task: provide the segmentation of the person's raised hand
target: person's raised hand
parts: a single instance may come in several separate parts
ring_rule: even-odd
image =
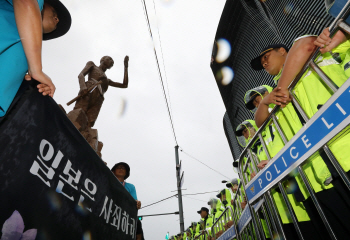
[[[253,179],[256,175],[257,174],[253,171],[250,175],[250,178]]]
[[[322,32],[318,37],[314,43],[316,46],[320,47],[320,51],[322,54],[330,51],[337,46],[342,43],[347,39],[345,35],[341,30],[337,31],[333,38],[330,38],[330,33],[329,28],[325,28]]]
[[[282,91],[281,87],[276,87],[278,88],[273,89],[273,91],[263,98],[263,99],[261,103],[266,105],[268,106],[271,104],[280,105],[287,104],[287,100],[289,97],[289,92],[288,95],[283,91]]]
[[[140,209],[141,207],[141,201],[137,201],[136,199],[136,203],[137,209]]]
[[[44,95],[44,96],[48,95],[52,97],[53,97],[54,93],[56,89],[54,84],[52,82],[51,78],[41,71],[37,72],[32,72],[29,70],[28,69],[28,74],[25,75],[25,80],[29,81],[32,79],[34,79],[42,83],[37,85],[38,91]]]
[[[266,160],[264,160],[260,161],[260,163],[256,166],[260,169],[263,169],[268,163],[270,161]]]
[[[271,92],[274,92],[275,99],[276,103],[276,105],[280,105],[281,108],[283,108],[288,104],[290,103],[292,99],[291,98],[288,89],[280,88],[282,87],[277,87]]]
[[[247,203],[247,201],[245,200],[241,202],[241,208],[244,209],[246,207]]]
[[[129,68],[128,67],[129,56],[125,56],[124,60],[124,64],[125,68]]]

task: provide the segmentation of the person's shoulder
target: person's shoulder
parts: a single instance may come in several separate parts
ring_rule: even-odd
[[[135,189],[135,186],[131,183],[127,183],[126,181],[126,185],[128,185],[128,187]]]
[[[309,38],[310,37],[314,38],[315,37],[319,37],[316,35],[307,34],[299,37],[298,37],[293,41],[294,43],[302,39]]]
[[[37,0],[38,6],[39,4],[40,11],[42,11],[44,3],[44,0]],[[4,0],[7,2],[11,5],[13,6],[13,0]]]

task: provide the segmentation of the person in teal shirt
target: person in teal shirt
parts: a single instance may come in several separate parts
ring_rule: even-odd
[[[123,162],[119,162],[113,166],[111,170],[118,180],[125,188],[136,201],[137,203],[137,207],[139,210],[141,206],[141,202],[137,200],[137,198],[136,189],[134,185],[125,181],[130,175],[130,168],[128,164]]]
[[[41,54],[42,40],[47,40],[59,37],[63,35],[69,30],[71,23],[71,18],[69,12],[59,0],[2,0],[0,3],[0,74],[1,78],[0,83],[0,118],[5,115],[15,96],[24,78],[28,80],[34,79],[40,82],[38,86],[39,92],[52,97],[55,91],[55,87],[50,78],[42,70]]]

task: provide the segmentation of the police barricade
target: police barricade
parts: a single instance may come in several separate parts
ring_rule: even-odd
[[[204,240],[208,240],[210,236],[209,232],[207,231],[209,230],[202,230],[199,235],[194,238],[195,239]]]
[[[286,239],[279,214],[271,191],[276,190],[281,194],[283,202],[287,208],[288,212],[286,213],[290,218],[294,226],[299,239],[305,239],[301,230],[296,216],[284,185],[282,183],[292,175],[299,177],[300,181],[305,187],[307,193],[310,197],[329,235],[330,239],[337,239],[329,221],[317,197],[308,177],[305,173],[303,167],[309,157],[314,156],[322,151],[328,158],[331,164],[339,175],[347,188],[350,189],[350,181],[347,175],[329,147],[329,141],[348,126],[350,122],[350,81],[349,79],[339,88],[323,71],[314,61],[319,55],[319,49],[317,49],[304,66],[302,70],[289,86],[289,92],[292,97],[292,103],[296,111],[305,122],[305,125],[288,141],[286,136],[279,123],[276,114],[280,111],[278,105],[273,109],[269,116],[250,141],[242,152],[239,158],[238,168],[239,172],[248,202],[246,209],[247,213],[243,212],[242,215],[247,214],[244,218],[249,220],[249,211],[256,230],[261,228],[260,221],[256,220],[256,215],[252,210],[260,200],[264,200],[261,206],[265,207],[266,218],[270,218],[268,226],[270,234],[279,237],[279,239]],[[310,120],[304,110],[296,99],[293,93],[294,88],[305,72],[309,67],[319,76],[321,81],[334,93],[329,99],[316,113]],[[272,158],[270,155],[263,137],[262,133],[270,124],[274,124],[285,146]],[[349,0],[332,24],[330,28],[331,35],[333,35],[340,29],[350,34],[350,28],[342,19],[350,13],[350,0]],[[251,149],[258,139],[259,140],[266,154],[268,164],[261,170],[257,169],[258,161],[257,157]],[[239,220],[237,227],[237,238],[241,239],[245,221],[241,222]],[[265,235],[259,234],[257,230],[251,237],[255,239],[264,239]],[[258,173],[251,180],[249,175],[253,172]]]
[[[211,229],[211,234],[213,239],[218,239],[223,240],[233,239],[236,235],[235,216],[236,212],[234,210],[231,206],[229,206],[225,208],[225,209],[219,217],[214,221],[212,226]],[[225,230],[225,226],[231,219],[233,222],[232,226],[226,231]],[[218,233],[222,235],[218,237],[219,238],[216,238],[216,237]],[[234,198],[234,202],[237,197],[237,193]]]

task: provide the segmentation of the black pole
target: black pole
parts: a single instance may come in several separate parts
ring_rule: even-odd
[[[180,221],[180,231],[183,232],[184,232],[184,225],[183,210],[182,197],[182,193],[180,183],[180,174],[177,169],[176,173],[177,179],[178,198]],[[179,166],[179,157],[178,150],[179,146],[175,146],[176,165],[177,166]]]

